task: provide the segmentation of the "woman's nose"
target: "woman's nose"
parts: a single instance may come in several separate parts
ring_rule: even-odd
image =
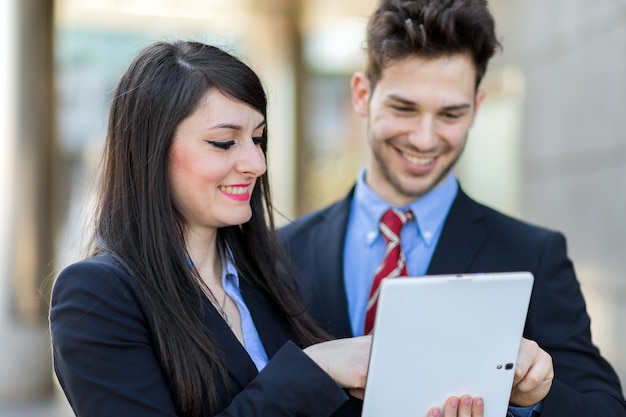
[[[240,171],[258,177],[264,174],[267,168],[266,163],[265,154],[262,148],[250,139],[249,143],[247,140],[244,147],[244,151],[240,158],[238,166]]]

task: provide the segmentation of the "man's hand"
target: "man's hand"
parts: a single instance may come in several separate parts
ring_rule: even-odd
[[[529,407],[533,406],[545,398],[551,387],[554,376],[554,370],[551,356],[546,352],[540,348],[536,342],[523,338],[520,347],[510,400],[511,405],[525,407]]]
[[[434,407],[429,410],[428,417],[484,417],[484,401],[479,397],[473,398],[467,395],[464,395],[459,398],[454,396],[448,398],[445,403],[443,413],[442,412],[439,407]]]

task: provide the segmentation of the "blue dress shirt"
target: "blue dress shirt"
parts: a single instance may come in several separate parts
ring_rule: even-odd
[[[239,282],[239,278],[236,269],[229,256],[227,256],[222,269],[223,273],[222,280],[222,284],[224,289],[228,295],[235,303],[239,311],[244,343],[244,347],[260,372],[268,364],[268,358],[247,306],[244,301],[240,291]]]
[[[363,331],[365,312],[370,289],[376,270],[385,253],[385,243],[379,229],[380,217],[391,206],[375,194],[366,184],[364,179],[365,169],[358,175],[348,224],[344,252],[344,274],[350,319],[354,336],[362,335]],[[425,274],[437,243],[446,217],[458,190],[458,184],[454,176],[450,175],[445,181],[429,193],[405,207],[396,207],[403,210],[411,209],[415,219],[405,224],[400,234],[402,249],[406,259],[408,273],[412,276],[420,276]]]

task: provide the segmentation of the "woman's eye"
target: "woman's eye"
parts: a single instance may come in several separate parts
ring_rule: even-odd
[[[265,138],[263,136],[259,136],[257,137],[253,137],[252,139],[254,144],[256,145],[260,145],[264,143],[265,142]]]
[[[211,141],[207,140],[206,142],[217,148],[221,149],[226,150],[233,146],[236,142],[231,140],[229,141]]]

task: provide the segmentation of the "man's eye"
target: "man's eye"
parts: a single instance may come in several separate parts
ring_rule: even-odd
[[[263,136],[259,136],[257,137],[253,137],[252,139],[254,144],[256,145],[260,145],[264,143],[265,142],[265,138]]]
[[[229,149],[229,148],[235,144],[235,141],[229,140],[231,141],[211,141],[207,140],[206,142],[217,148],[225,150]]]
[[[404,106],[392,106],[393,109],[400,112],[409,112],[413,111],[413,108]]]
[[[444,113],[444,117],[448,119],[454,120],[458,119],[462,117],[462,114],[454,113]]]

